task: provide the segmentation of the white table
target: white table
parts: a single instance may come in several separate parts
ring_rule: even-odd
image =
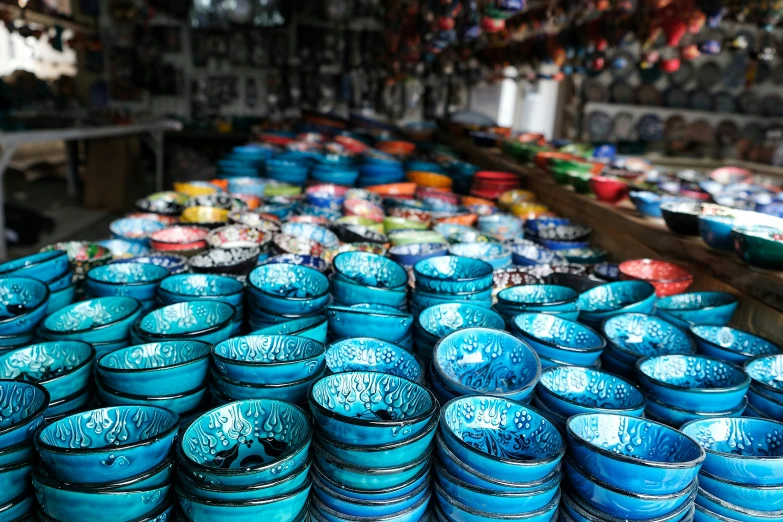
[[[4,133],[0,132],[0,164],[0,260],[7,260],[7,246],[5,234],[5,218],[4,205],[5,201],[4,178],[6,170],[15,152],[20,145],[30,143],[56,141],[76,141],[141,134],[146,138],[156,158],[156,169],[155,174],[156,190],[163,190],[164,150],[164,132],[169,131],[180,131],[183,125],[179,122],[166,120],[124,125],[101,126],[25,131]],[[68,195],[76,195],[76,181],[70,172],[68,178]],[[75,169],[77,165],[71,165],[71,172]]]

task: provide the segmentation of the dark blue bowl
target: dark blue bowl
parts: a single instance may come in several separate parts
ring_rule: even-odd
[[[699,353],[721,360],[738,364],[743,364],[753,358],[768,355],[776,355],[783,352],[779,346],[765,339],[743,331],[723,326],[699,326],[693,325],[689,329],[695,340]]]
[[[322,274],[316,270],[301,265],[283,264],[274,264],[257,267],[251,272],[248,278],[248,291],[264,309],[279,314],[297,314],[301,315],[315,313],[323,309],[329,299],[329,280]]]
[[[728,251],[732,251],[734,247],[734,239],[731,234],[732,230],[738,218],[730,213],[725,213],[714,215],[710,215],[702,213],[699,217],[699,232],[703,240],[711,247],[719,250]]]
[[[57,340],[80,340],[91,343],[102,343],[128,339],[131,326],[137,319],[141,313],[141,303],[135,299],[127,297],[104,297],[79,302],[59,310],[46,318],[40,328],[40,334],[42,338]]]
[[[632,493],[657,494],[663,495],[676,493],[687,487],[694,479],[706,457],[703,449],[691,438],[666,425],[640,418],[609,413],[594,413],[574,416],[565,423],[569,446],[569,454],[585,468],[590,470],[608,484]],[[660,444],[663,439],[668,444]]]
[[[571,364],[583,366],[589,366],[597,361],[606,346],[606,341],[595,331],[587,326],[552,315],[537,313],[523,313],[515,317],[512,321],[512,333],[527,343],[541,356]]]
[[[692,325],[726,325],[731,319],[738,304],[738,299],[734,295],[723,292],[694,292],[670,296],[658,300],[655,305],[655,313],[667,320],[682,328],[687,328]]]
[[[634,205],[639,213],[647,217],[662,218],[662,213],[660,207],[663,198],[658,194],[647,191],[631,191],[629,195],[631,201]]]
[[[274,256],[260,263],[264,265],[273,264],[287,264],[300,265],[315,269],[322,273],[326,272],[329,268],[329,264],[323,259],[319,257],[307,255],[285,254]]]
[[[505,326],[503,318],[493,311],[486,308],[468,303],[443,303],[426,308],[418,316],[416,321],[417,333],[428,343],[434,345],[440,339],[452,333],[462,329],[475,327],[502,330]]]
[[[696,347],[693,341],[686,333],[670,323],[657,317],[640,313],[623,313],[607,319],[602,326],[602,332],[607,340],[607,351],[603,354],[618,363],[633,368],[639,358],[661,355],[673,355],[678,354],[687,355],[696,353]]]
[[[234,329],[235,309],[229,305],[220,301],[200,300],[180,303],[160,308],[138,319],[131,329],[132,339],[138,344],[180,340],[202,341],[212,344],[216,344],[228,338]]]
[[[448,521],[461,522],[488,522],[494,520],[507,520],[525,522],[549,522],[557,516],[560,499],[559,489],[548,504],[534,511],[522,510],[512,514],[499,515],[490,510],[477,510],[465,504],[462,498],[458,499],[450,495],[440,484],[435,483],[435,496],[438,502],[437,506],[444,515]]]
[[[699,493],[696,499],[696,505],[704,508],[710,512],[713,518],[722,522],[726,520],[745,522],[757,522],[766,520],[775,521],[783,520],[783,510],[774,511],[751,509],[741,507],[714,495],[700,487],[698,491]],[[702,520],[710,520],[710,518],[702,517],[700,511],[697,516]]]
[[[402,312],[395,308],[376,304],[360,304],[349,307],[337,306],[329,306],[326,313],[329,333],[332,338],[337,340],[347,338],[359,337],[366,332],[373,332],[381,339],[391,342],[395,342],[405,338],[413,324],[414,318],[412,314]]]
[[[441,243],[412,243],[414,244],[398,245],[394,246],[389,249],[389,255],[391,259],[406,267],[413,266],[420,261],[434,257],[440,257],[448,254],[448,245]]]
[[[236,279],[232,277],[210,274],[180,274],[167,277],[160,283],[158,290],[158,298],[164,306],[181,302],[203,299],[220,300],[236,308],[243,305],[244,285]]]
[[[326,366],[331,373],[337,373],[355,371],[374,371],[398,376],[420,384],[424,384],[424,373],[420,364],[414,356],[399,346],[375,338],[359,337],[335,342],[328,346],[325,355]]]
[[[0,335],[6,336],[23,334],[34,330],[47,313],[50,296],[50,292],[45,283],[27,277],[5,276],[0,278]]]
[[[68,270],[69,266],[69,262],[67,252],[58,250],[54,250],[23,257],[15,260],[0,264],[0,276],[6,277],[8,276],[32,278],[42,282],[47,282]]]
[[[95,360],[95,351],[90,344],[76,341],[58,341],[31,345],[27,347],[3,353],[0,357],[0,378],[21,380],[34,382],[46,388],[49,393],[51,402],[58,401],[87,387],[92,379],[93,364]]]
[[[20,444],[29,442],[33,435],[44,420],[43,416],[49,405],[50,400],[48,391],[38,384],[9,380],[0,380],[0,408],[8,413],[0,423],[0,449],[4,450]]]
[[[144,256],[150,253],[149,247],[140,244],[118,239],[98,240],[98,244],[109,249],[114,257],[116,259],[125,257]]]
[[[340,253],[333,259],[333,266],[335,273],[335,277],[344,279],[348,282],[381,289],[399,289],[406,286],[408,282],[408,274],[399,264],[387,258],[371,253],[356,251]]]
[[[414,265],[413,269],[417,289],[438,294],[451,294],[465,292],[475,292],[491,288],[493,279],[493,269],[491,265],[481,260],[454,256],[442,256],[423,260]]]
[[[154,298],[159,283],[170,274],[167,269],[157,265],[137,263],[122,263],[105,265],[91,269],[86,276],[86,291],[97,297],[117,296],[132,297],[141,301],[147,301]]]
[[[611,413],[639,417],[643,414],[646,403],[644,393],[629,381],[607,373],[578,366],[561,366],[548,368],[543,371],[536,390],[539,401],[550,410],[565,418],[584,413]]]
[[[600,279],[609,282],[615,282],[620,280],[619,264],[614,263],[601,263],[593,267],[593,274]]]
[[[541,366],[537,355],[528,345],[506,332],[484,328],[470,328],[455,332],[438,341],[433,354],[433,362],[436,373],[450,390],[462,395],[490,395],[515,400],[523,401],[531,396],[541,373]]]
[[[597,326],[602,322],[611,317],[619,314],[631,312],[646,313],[652,312],[656,298],[654,288],[651,284],[641,281],[619,281],[599,286],[580,294],[577,303],[580,313],[580,320],[592,326]]]
[[[516,244],[511,246],[512,254],[512,260],[513,264],[523,266],[528,266],[545,264],[554,265],[564,265],[568,264],[567,260],[562,256],[556,252],[548,248],[534,244]]]

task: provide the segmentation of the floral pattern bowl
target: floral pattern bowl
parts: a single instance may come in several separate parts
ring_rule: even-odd
[[[26,277],[5,276],[0,278],[0,335],[6,336],[11,335],[15,336],[29,332],[35,329],[47,313],[50,296],[49,288],[43,283],[37,280]]]
[[[318,312],[325,307],[329,299],[329,280],[322,274],[316,270],[301,265],[285,264],[272,264],[259,266],[251,272],[248,278],[248,285],[249,297],[253,297],[263,309],[278,314],[309,314]]]
[[[491,289],[493,280],[493,268],[490,264],[480,260],[455,256],[442,256],[423,260],[414,265],[413,270],[417,288],[428,292],[444,294],[451,294],[463,292],[472,292]]]
[[[151,235],[150,238],[150,245],[155,250],[163,252],[169,252],[192,253],[206,248],[206,238],[209,233],[208,229],[204,227],[179,225],[166,228]]]
[[[150,343],[173,340],[198,340],[212,344],[216,344],[228,338],[234,329],[235,308],[221,301],[200,300],[180,303],[163,307],[141,317],[133,326],[131,330],[132,338],[137,344]]]
[[[738,364],[743,364],[754,357],[779,354],[783,353],[782,349],[777,345],[765,339],[747,332],[723,326],[694,325],[690,327],[689,331],[695,340],[699,353],[716,359]]]
[[[10,276],[30,278],[43,282],[49,282],[62,275],[67,271],[69,264],[69,259],[66,252],[58,250],[53,250],[19,258],[15,260],[0,264],[0,276]]]
[[[111,263],[137,263],[157,265],[167,269],[171,275],[182,273],[187,270],[187,260],[184,256],[173,254],[152,254],[150,255],[139,256],[115,260]]]
[[[197,273],[212,274],[222,274],[245,275],[256,265],[260,254],[259,247],[241,248],[236,248],[216,248],[197,254],[191,258],[188,263],[189,268]]]
[[[122,263],[101,266],[91,269],[86,275],[86,291],[97,297],[118,296],[131,297],[143,301],[149,301],[155,297],[156,290],[160,282],[169,275],[169,271],[165,268],[156,265],[139,263]]]
[[[334,342],[327,347],[325,358],[326,366],[331,373],[337,373],[355,371],[374,371],[391,375],[395,375],[423,385],[425,377],[422,367],[414,356],[399,346],[378,339],[365,337],[357,337]]]
[[[783,402],[783,355],[778,354],[776,355],[760,356],[748,361],[744,365],[744,370],[750,378],[752,382],[751,389],[758,390],[775,401]]]
[[[262,247],[272,239],[272,235],[247,225],[240,225],[234,224],[221,227],[211,231],[206,237],[206,243],[212,248],[222,248],[222,249]]]
[[[351,283],[356,283],[364,286],[383,289],[399,290],[408,283],[408,274],[399,264],[387,258],[366,252],[345,252],[336,256],[333,261],[333,266],[335,273],[335,278],[343,279]]]
[[[113,238],[139,243],[148,246],[150,235],[166,227],[166,225],[158,221],[138,218],[122,218],[111,223],[109,228]]]
[[[49,393],[51,402],[58,401],[83,390],[88,387],[92,379],[95,350],[87,343],[76,341],[58,341],[37,344],[4,353],[0,356],[0,379],[13,379],[34,382],[46,388]]]
[[[433,345],[440,339],[452,333],[462,329],[475,327],[502,330],[505,326],[503,318],[493,311],[486,308],[468,303],[442,303],[424,309],[418,316],[416,320],[417,334],[424,340]]]
[[[243,308],[243,300],[245,288],[243,284],[233,277],[209,274],[180,274],[167,277],[161,283],[158,289],[158,298],[164,305],[175,304],[180,302],[206,299],[223,301],[239,309]]]
[[[619,281],[602,285],[582,293],[577,300],[577,305],[580,311],[580,320],[591,326],[597,326],[603,321],[615,315],[631,312],[646,313],[652,312],[655,302],[655,289],[650,283],[639,281]]]
[[[640,279],[651,283],[656,289],[656,294],[659,298],[682,293],[693,283],[693,275],[686,268],[676,264],[657,260],[645,259],[622,262],[618,268],[623,279]]]
[[[45,319],[40,328],[40,337],[53,340],[79,340],[90,343],[98,343],[128,339],[131,326],[137,319],[141,313],[141,304],[138,300],[127,297],[102,297],[79,302],[59,310]]]
[[[90,269],[110,262],[113,258],[111,251],[107,248],[96,243],[80,241],[69,241],[56,243],[43,248],[40,252],[57,251],[65,251],[76,278],[81,279]]]
[[[35,433],[44,421],[44,414],[50,404],[50,399],[48,391],[40,385],[34,383],[15,380],[0,380],[0,407],[8,413],[0,421],[0,449],[4,452],[19,445],[29,443]]]

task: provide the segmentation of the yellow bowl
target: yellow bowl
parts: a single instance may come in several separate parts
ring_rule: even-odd
[[[417,171],[407,171],[407,178],[408,180],[415,183],[420,186],[444,189],[451,189],[453,181],[450,177],[443,175],[429,172]]]
[[[543,205],[527,203],[518,203],[511,206],[511,213],[518,217],[525,219],[529,219],[537,217],[549,211],[548,207]]]
[[[511,208],[514,204],[530,203],[534,202],[536,198],[534,193],[526,190],[512,190],[503,193],[498,200],[499,206],[506,208]]]
[[[218,187],[207,182],[175,182],[173,185],[176,192],[192,197],[214,194],[220,189]]]
[[[190,207],[184,210],[180,218],[181,222],[186,223],[200,224],[219,223],[227,222],[229,212],[228,210],[212,207],[194,206],[196,207]]]

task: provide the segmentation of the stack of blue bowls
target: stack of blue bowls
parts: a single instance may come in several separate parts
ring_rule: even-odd
[[[565,441],[557,427],[538,411],[522,403],[496,397],[473,396],[454,399],[443,406],[436,443],[438,458],[436,466],[435,503],[437,520],[444,522],[476,520],[520,520],[536,522],[549,522],[556,519],[561,496],[561,460],[565,452]],[[520,441],[534,441],[534,444],[520,444]]]
[[[376,304],[360,304],[349,306],[329,306],[326,312],[328,324],[329,341],[335,341],[358,337],[370,332],[379,339],[398,345],[409,351],[413,351],[413,341],[412,328],[414,320],[413,315],[391,306]]]
[[[131,328],[131,338],[132,344],[143,344],[168,341],[185,340],[202,341],[211,344],[216,344],[229,338],[234,330],[235,310],[232,306],[221,301],[209,300],[199,300],[197,301],[188,301],[160,308],[140,317]]]
[[[461,243],[453,245],[448,249],[451,255],[466,257],[483,260],[491,264],[494,270],[505,268],[511,266],[512,262],[512,253],[509,247],[500,243],[477,242],[473,243]]]
[[[497,303],[494,308],[506,321],[510,328],[514,319],[518,314],[529,313],[550,314],[571,321],[576,321],[580,313],[577,304],[578,293],[574,290],[565,286],[542,284],[540,285],[523,285],[510,287],[502,290],[497,294]]]
[[[287,335],[249,335],[229,339],[215,345],[212,350],[212,364],[210,383],[214,401],[220,403],[248,399],[274,399],[296,404],[306,403],[306,393],[311,384],[325,373],[324,344],[306,337]]]
[[[326,344],[328,336],[327,337],[328,324],[325,315],[314,315],[275,324],[250,332],[250,335],[292,335],[305,337]]]
[[[168,269],[157,265],[141,263],[118,263],[100,266],[92,269],[86,275],[85,286],[86,294],[91,297],[110,297],[114,296],[131,297],[141,302],[143,313],[156,307],[156,292],[161,281],[169,275]]]
[[[36,328],[44,319],[47,313],[50,296],[50,291],[44,283],[28,277],[8,276],[1,276],[0,281],[0,349],[10,349],[25,346],[33,342],[36,334]]]
[[[369,150],[363,154],[364,163],[359,168],[358,186],[362,187],[397,183],[405,180],[405,173],[402,163],[392,156],[376,150]]]
[[[430,498],[430,471],[433,459],[432,441],[437,430],[439,405],[434,396],[426,388],[398,376],[375,372],[355,371],[326,376],[314,383],[308,394],[308,401],[315,429],[312,476],[314,495],[312,501],[311,514],[315,520],[351,520],[357,522],[384,520],[422,520],[427,512]]]
[[[393,260],[373,253],[355,251],[338,254],[333,260],[333,273],[330,283],[330,291],[335,305],[342,306],[350,306],[364,304],[374,304],[392,307],[407,312],[407,295],[408,275],[404,268]]]
[[[744,370],[752,380],[747,394],[748,402],[746,416],[763,417],[774,419],[783,419],[783,355],[771,355],[754,358],[744,365]]]
[[[351,187],[355,185],[360,175],[359,167],[349,158],[342,156],[321,156],[314,161],[310,169],[309,175],[311,179],[321,183],[327,183]]]
[[[183,340],[136,345],[113,351],[99,358],[96,364],[96,388],[98,399],[103,406],[144,405],[166,408],[179,414],[182,419],[186,419],[201,411],[205,402],[209,402],[207,379],[210,357],[210,346],[206,342]]]
[[[302,158],[297,159],[271,158],[265,161],[266,177],[276,181],[293,185],[303,185],[307,179],[309,168],[309,160]]]
[[[489,309],[492,305],[493,271],[492,265],[481,260],[464,257],[452,256],[441,256],[422,260],[414,265],[413,270],[415,285],[411,301],[411,310],[416,316],[425,309],[438,304],[454,302],[466,302]]]
[[[780,437],[783,432],[783,423],[768,419],[743,417],[696,420],[683,426],[680,431],[694,439],[705,449],[706,458],[699,474],[699,488],[696,500],[696,521],[723,522],[731,521],[752,522],[778,520],[783,519],[783,476],[780,472],[783,461],[780,449]]]
[[[528,344],[537,352],[543,368],[572,365],[599,368],[601,355],[606,346],[606,340],[593,329],[585,325],[564,318],[560,315],[544,313],[523,313],[514,317],[511,321],[511,333]]]
[[[744,413],[748,401],[746,395],[752,379],[741,368],[733,364],[698,355],[661,355],[644,358],[636,362],[636,377],[641,387],[647,394],[646,416],[677,428],[687,422],[703,418],[738,417]]]
[[[47,425],[36,434],[34,441],[40,461],[33,471],[32,479],[39,510],[49,519],[61,521],[88,520],[97,516],[110,520],[171,520],[174,516],[174,506],[169,495],[174,477],[175,458],[172,453],[179,427],[180,417],[172,411],[156,407],[135,405],[103,408],[70,415]]]
[[[311,424],[305,412],[292,404],[271,399],[252,399],[228,403],[204,413],[183,428],[177,448],[177,474],[176,495],[182,515],[189,521],[250,521],[302,522],[307,519],[311,461],[309,450],[312,437]]]
[[[51,250],[20,258],[0,265],[0,277],[22,277],[34,279],[46,285],[49,291],[49,300],[47,304],[47,313],[51,313],[62,307],[72,303],[75,297],[76,289],[74,282],[74,274],[70,264],[67,252],[58,250]]]
[[[649,283],[642,281],[617,281],[595,287],[580,294],[577,300],[577,306],[580,312],[579,317],[580,322],[597,329],[606,320],[616,315],[627,313],[635,313],[648,314],[652,313],[656,302],[655,288]]]
[[[247,281],[246,306],[250,330],[254,331],[277,324],[313,316],[322,315],[330,300],[329,289],[329,281],[325,275],[314,269],[306,266],[286,263],[257,266],[250,274]]]
[[[233,334],[239,332],[244,325],[244,299],[245,285],[233,277],[211,274],[179,274],[170,276],[162,280],[157,290],[157,297],[160,304],[164,306],[188,301],[207,300],[216,300],[224,302],[234,307],[236,312]]]
[[[690,292],[670,296],[659,299],[655,304],[655,314],[669,322],[683,329],[687,329],[694,325],[701,325],[724,326],[729,323],[735,312],[739,302],[737,296],[724,292]]]
[[[49,394],[43,387],[33,383],[10,380],[0,380],[0,407],[5,414],[0,432],[0,514],[7,520],[29,520],[35,513],[35,496],[29,480],[35,463],[36,454],[33,442],[34,435],[44,421],[44,416],[49,404]]]
[[[566,423],[568,449],[564,469],[569,485],[563,496],[563,512],[571,520],[643,520],[672,521],[693,520],[694,504],[699,483],[697,476],[705,458],[705,452],[694,439],[668,426],[645,419],[611,413],[586,413],[570,417]]]

